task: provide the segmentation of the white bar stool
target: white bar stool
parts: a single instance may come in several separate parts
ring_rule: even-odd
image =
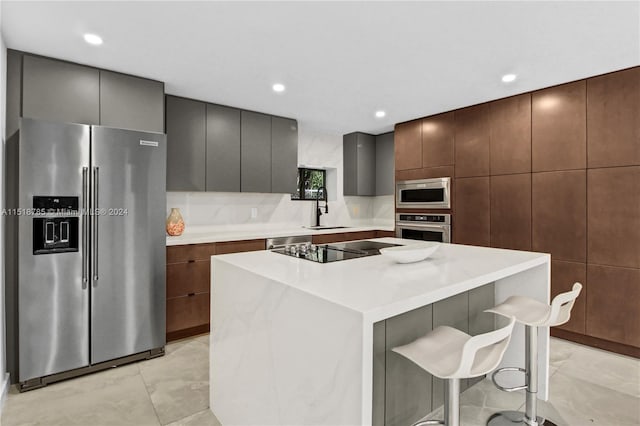
[[[509,392],[526,389],[526,399],[525,412],[513,411],[505,411],[493,414],[487,422],[487,426],[497,426],[525,424],[531,426],[555,426],[554,423],[537,415],[538,359],[538,327],[549,327],[564,324],[569,320],[572,307],[582,288],[582,284],[575,282],[571,291],[558,294],[549,305],[527,297],[517,296],[511,296],[505,302],[486,311],[509,317],[515,317],[516,321],[525,325],[525,369],[516,367],[506,367],[499,369],[493,373],[492,380],[498,389]],[[513,387],[503,387],[496,382],[496,375],[506,371],[517,371],[525,373],[525,385]]]
[[[499,365],[510,340],[512,330],[515,322],[515,318],[511,318],[508,325],[494,331],[473,337],[452,327],[442,326],[436,328],[424,336],[406,345],[393,348],[393,351],[407,358],[423,369],[435,376],[446,380],[445,385],[444,421],[434,420],[419,421],[412,426],[442,424],[449,426],[460,426],[460,408],[459,404],[460,384],[460,379],[477,377],[487,374]]]

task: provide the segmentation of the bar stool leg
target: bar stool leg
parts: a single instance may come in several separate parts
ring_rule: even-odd
[[[513,411],[505,411],[497,413],[491,416],[487,422],[487,426],[512,426],[518,424],[532,426],[556,426],[554,423],[547,419],[537,416],[538,369],[538,327],[526,325],[525,328],[525,366],[526,370],[525,377],[527,387],[526,394],[525,412]]]
[[[459,426],[460,422],[460,379],[447,379],[445,383],[444,421],[446,426]]]

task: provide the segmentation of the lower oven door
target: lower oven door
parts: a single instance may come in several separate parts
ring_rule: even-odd
[[[417,225],[411,224],[413,225],[396,224],[396,237],[400,238],[417,240],[450,243],[451,239],[450,230],[450,225],[423,225],[425,224]]]

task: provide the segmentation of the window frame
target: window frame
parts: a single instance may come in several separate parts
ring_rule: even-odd
[[[291,194],[291,201],[315,201],[317,198],[307,198],[305,194],[305,186],[304,175],[306,171],[317,172],[321,172],[322,176],[322,182],[324,187],[326,188],[326,169],[315,168],[305,167],[298,167],[297,178],[298,182],[298,186],[297,190],[299,194],[299,198],[294,197],[295,194]],[[323,201],[327,201],[326,199],[327,195],[325,190],[324,193],[319,200]]]

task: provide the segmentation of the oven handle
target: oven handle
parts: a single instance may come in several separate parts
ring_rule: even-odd
[[[450,230],[450,225],[428,224],[418,224],[411,222],[396,222],[396,228],[401,227],[418,230],[423,229],[438,229],[446,232]]]

